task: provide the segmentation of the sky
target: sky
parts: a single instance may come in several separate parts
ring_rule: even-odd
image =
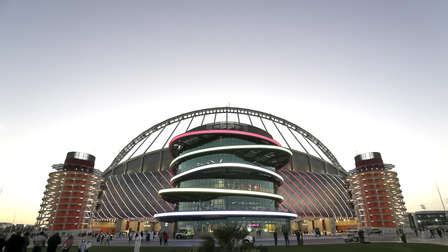
[[[373,151],[380,151],[385,162],[395,164],[402,186],[404,200],[409,211],[421,210],[421,203],[429,210],[443,209],[435,185],[440,187],[443,200],[448,203],[448,166],[446,161],[448,150],[448,29],[448,1],[161,1],[115,1],[111,0],[49,1],[0,0],[0,222],[34,223],[52,164],[63,162],[68,151],[88,152],[96,156],[96,168],[104,170],[127,143],[145,129],[172,116],[196,109],[229,105],[264,111],[292,121],[318,137],[335,155],[346,170],[353,169],[355,154]]]

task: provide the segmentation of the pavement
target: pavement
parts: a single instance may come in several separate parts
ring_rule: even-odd
[[[411,237],[407,239],[408,241],[408,243],[419,243],[434,244],[448,246],[448,237],[445,236],[444,238],[421,238]]]
[[[308,236],[304,236],[304,245],[333,244],[345,244],[344,240],[345,236],[324,236],[320,237]],[[408,236],[408,243],[418,243],[435,244],[448,246],[448,237],[431,239],[429,238],[414,237]],[[174,240],[170,239],[168,242],[168,246],[173,247],[198,247],[202,243],[202,239],[192,239]],[[385,242],[400,243],[401,241],[395,236],[369,236],[366,240],[373,243]],[[255,244],[259,246],[274,246],[274,239],[266,237],[259,238],[255,237],[256,241]],[[130,247],[134,246],[134,241],[129,242],[127,239],[113,239],[110,246],[130,246]],[[142,246],[149,247],[160,247],[159,239],[150,241],[142,240]],[[292,235],[290,238],[290,246],[297,246],[297,240]],[[278,246],[283,246],[286,244],[282,236],[282,239],[278,239]],[[102,245],[92,240],[92,246],[109,246],[104,243]],[[76,245],[79,244],[75,242]]]

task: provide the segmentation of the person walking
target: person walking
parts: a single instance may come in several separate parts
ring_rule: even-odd
[[[23,243],[22,244],[22,251],[25,252],[26,252],[28,247],[30,243],[30,234],[29,232],[25,232],[24,236],[22,238]]]
[[[79,246],[79,252],[88,252],[87,243],[85,239],[82,239]]]
[[[406,235],[402,229],[399,229],[399,234],[401,241],[405,244],[407,243],[407,239]]]
[[[164,245],[166,246],[168,243],[169,236],[167,231],[164,231],[163,234]]]
[[[86,252],[88,252],[88,250],[91,246],[92,248],[92,242],[88,240],[86,243]]]
[[[298,230],[296,230],[295,233],[297,241],[297,245],[300,246],[301,244],[301,232]]]
[[[107,234],[106,243],[108,247],[109,245],[110,247],[111,243],[112,238],[113,238],[111,233]]]
[[[20,232],[18,232],[14,234],[6,241],[5,246],[5,252],[22,252],[23,250],[24,241],[22,236]]]
[[[134,252],[140,252],[141,242],[142,242],[142,238],[140,234],[141,233],[136,232],[134,239],[135,239],[134,248]]]
[[[128,243],[130,247],[131,245],[131,244],[133,233],[129,232],[128,235]]]
[[[60,239],[59,233],[56,233],[50,237],[47,242],[48,246],[47,247],[47,252],[56,252],[56,250],[58,246],[61,242],[61,237]]]
[[[105,238],[105,233],[101,233],[100,236],[100,243],[102,246]]]
[[[433,229],[428,230],[430,231],[430,238],[433,239],[435,238],[435,233]]]
[[[160,234],[160,230],[158,233],[158,234],[160,245],[161,246],[162,246],[163,238],[164,237]]]
[[[274,243],[276,247],[278,243],[278,234],[276,230],[275,230],[273,234],[274,238]]]
[[[69,252],[71,247],[72,247],[74,240],[74,239],[73,235],[69,235],[65,241],[63,242],[62,251],[63,252]]]
[[[286,229],[284,232],[283,230],[283,234],[285,242],[285,246],[289,246],[289,233]]]
[[[45,235],[45,234],[43,231],[33,237],[33,252],[41,252],[45,245],[47,238]]]
[[[358,229],[358,235],[360,244],[361,243],[365,243],[365,234],[364,230],[360,229],[359,231]]]
[[[0,251],[3,251],[3,247],[4,247],[6,243],[6,239],[4,235],[0,233]]]
[[[282,227],[282,231],[284,238],[285,242],[285,246],[289,246],[289,234],[288,229],[284,224]]]
[[[443,238],[443,234],[441,228],[438,228],[437,231],[438,236],[441,238]]]

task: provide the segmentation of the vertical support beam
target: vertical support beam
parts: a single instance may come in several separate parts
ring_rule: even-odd
[[[143,154],[140,158],[139,171],[142,172],[143,172],[143,166],[144,156]]]
[[[286,139],[278,127],[275,122],[272,122],[275,127],[283,139],[290,150],[293,151],[291,147]],[[294,168],[294,152],[293,155],[291,157],[291,169],[293,172]],[[260,117],[261,122],[262,120],[263,126],[264,124],[262,118]]]
[[[159,171],[160,171],[162,167],[163,161],[163,152],[164,148],[171,138],[174,133],[178,127],[181,121],[179,121],[176,125],[172,132],[171,132],[169,136],[165,142],[162,146],[162,148],[160,150],[160,154]]]
[[[289,149],[292,150],[292,149],[291,147],[282,133],[279,129],[275,122],[272,122],[275,127],[281,136],[282,138],[285,142]],[[263,122],[261,118],[259,119]]]
[[[165,127],[161,129],[157,135],[150,144],[145,150],[143,153],[146,153],[148,150],[154,143],[165,129],[167,127]]]
[[[194,120],[195,116],[193,116],[190,121],[187,127],[186,131],[188,131],[190,127],[193,120]]]
[[[128,158],[127,161],[129,161],[139,149],[146,141],[151,135],[150,133],[148,136],[147,135],[143,141],[142,140],[140,144]]]
[[[145,150],[143,153],[142,159],[141,166],[140,168],[143,173],[143,168],[145,155],[144,155],[148,150],[154,143],[165,129],[167,127],[163,127],[165,128],[162,128],[153,140]]]
[[[124,168],[124,174],[127,174],[128,166],[128,162],[124,162],[123,164]]]
[[[320,154],[313,146],[309,141],[308,139],[304,137],[305,140],[317,154],[322,160],[325,160]]]
[[[201,127],[203,125],[205,118],[206,114],[204,114],[201,122]]]
[[[265,130],[265,131],[269,133],[261,117],[259,117],[260,120]],[[273,121],[274,125],[275,125],[275,124]]]
[[[310,171],[310,173],[312,169],[311,168],[311,164],[310,155],[306,148],[304,146],[299,140],[297,137],[289,127],[288,129],[291,134],[303,149],[306,153],[307,157],[307,161],[309,168],[308,166],[308,171]]]
[[[248,117],[251,125],[253,126],[253,124],[251,118],[249,114],[247,114]]]

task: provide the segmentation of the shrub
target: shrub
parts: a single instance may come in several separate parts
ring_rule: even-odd
[[[244,237],[248,235],[248,231],[245,229],[239,226],[229,225],[224,225],[214,230],[213,235],[216,239],[218,242],[221,251],[225,251],[226,252],[231,251],[235,251],[235,249],[239,246],[240,242]]]
[[[199,249],[199,252],[211,252],[215,250],[215,241],[213,237],[209,235],[208,235],[200,237],[203,239],[201,240],[203,240]]]

